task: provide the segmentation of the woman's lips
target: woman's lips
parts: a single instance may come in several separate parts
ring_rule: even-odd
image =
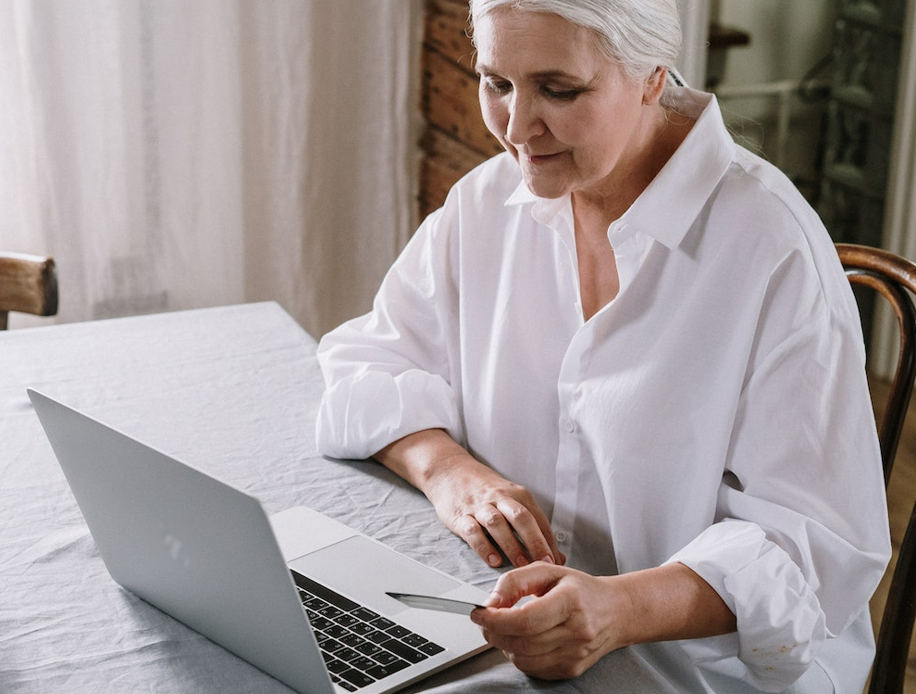
[[[551,154],[527,154],[525,155],[527,159],[531,164],[536,165],[548,163],[558,157],[560,153],[553,153]]]

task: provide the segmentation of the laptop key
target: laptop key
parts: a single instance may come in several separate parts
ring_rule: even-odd
[[[359,653],[350,648],[346,647],[335,652],[335,656],[340,659],[349,662],[357,658],[362,657]]]
[[[387,653],[381,647],[371,642],[363,640],[359,645],[354,645],[353,648],[362,654],[367,656],[374,657],[380,654]]]
[[[379,665],[367,671],[367,674],[377,679],[381,679],[400,671],[409,666],[409,663],[403,660],[397,660],[387,665]]]
[[[433,642],[428,642],[418,647],[419,650],[431,656],[442,652],[446,649],[440,645]]]
[[[340,641],[349,647],[359,650],[359,647],[366,644],[365,638],[351,632],[339,638]]]
[[[344,644],[326,635],[325,636],[325,640],[320,643],[320,648],[324,651],[330,653],[334,653],[339,650],[344,648]]]
[[[383,631],[384,631],[396,625],[394,622],[386,618],[380,616],[376,619],[370,622],[374,627]]]
[[[376,680],[367,674],[354,669],[349,669],[338,674],[344,680],[358,687],[364,687],[372,683]]]
[[[333,674],[338,674],[348,669],[349,667],[347,664],[339,660],[331,658],[333,659],[326,661],[326,666],[329,672]]]
[[[410,645],[419,648],[429,641],[423,637],[415,633],[411,633],[401,637],[401,640]]]
[[[351,632],[341,626],[332,624],[323,630],[326,634],[331,636],[336,639],[340,640],[341,639]]]
[[[351,628],[354,624],[361,623],[356,617],[351,614],[344,613],[334,619],[335,622],[343,626]]]
[[[408,645],[395,639],[391,639],[381,644],[382,647],[392,652],[411,663],[417,663],[426,659],[428,655],[419,651]]]
[[[359,607],[352,611],[352,614],[364,622],[370,622],[376,619],[382,618],[379,614],[365,607]]]
[[[395,624],[386,630],[386,633],[395,638],[401,639],[412,633],[407,629],[399,625]]]
[[[377,666],[376,662],[370,658],[363,656],[358,657],[349,662],[349,665],[354,668],[365,672]]]
[[[301,589],[298,591],[304,605],[308,608],[315,611],[328,607],[330,603],[306,592]]]
[[[333,605],[328,605],[316,610],[317,613],[327,618],[332,620],[337,618],[344,613],[341,609]]]
[[[314,619],[310,619],[313,629],[317,631],[323,632],[334,626],[333,622],[323,617],[315,615],[317,616]]]
[[[377,633],[383,633],[368,624],[361,622],[357,622],[349,627],[350,630],[355,633],[368,638],[370,634]],[[386,634],[384,638],[388,638]]]
[[[399,661],[398,657],[391,652],[379,649],[381,650],[377,653],[373,654],[371,657],[381,665],[390,665],[398,661]]]
[[[368,640],[374,643],[380,644],[391,639],[391,638],[387,633],[380,631],[374,631],[365,635]]]

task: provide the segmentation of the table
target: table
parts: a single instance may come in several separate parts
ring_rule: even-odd
[[[438,522],[434,510],[421,494],[377,464],[365,461],[334,461],[317,455],[313,425],[323,384],[315,353],[316,343],[275,303],[265,303],[0,332],[0,669],[0,693],[63,692],[74,694],[107,692],[236,693],[286,694],[292,690],[120,588],[108,575],[27,398],[26,387],[35,387],[258,497],[269,514],[303,504],[340,519],[411,556],[487,589],[499,576]],[[627,692],[673,692],[634,650],[626,649],[609,655],[587,674],[570,682],[546,683],[528,679],[492,650],[412,687],[409,692]]]

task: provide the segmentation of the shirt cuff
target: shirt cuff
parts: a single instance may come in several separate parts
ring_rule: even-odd
[[[358,375],[342,379],[325,391],[319,409],[316,425],[316,436],[319,453],[330,457],[349,459],[364,459],[370,457],[389,444],[409,434],[428,429],[445,429],[454,439],[459,440],[458,418],[454,395],[449,385],[440,376],[417,370],[410,370],[395,375],[378,371],[368,371]]]
[[[665,563],[679,562],[691,568],[716,590],[737,617],[737,635],[683,642],[683,646],[693,661],[700,667],[744,680],[764,691],[782,691],[802,675],[814,660],[827,638],[825,615],[814,592],[805,580],[801,571],[784,550],[768,539],[760,526],[747,521],[727,520],[712,526]]]

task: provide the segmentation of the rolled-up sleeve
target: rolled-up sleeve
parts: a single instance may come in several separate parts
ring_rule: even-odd
[[[737,634],[721,637],[682,642],[683,647],[698,666],[747,682],[764,691],[781,692],[804,673],[814,660],[827,636],[824,611],[802,572],[781,547],[770,541],[758,525],[740,520],[715,524],[670,561],[686,564],[712,585],[737,617]]]
[[[370,313],[354,319],[325,335],[320,341],[318,355],[326,386],[316,423],[317,442],[320,453],[331,457],[357,459],[370,457],[388,444],[413,432],[433,428],[443,428],[456,438],[461,439],[458,395],[452,386],[453,356],[450,347],[450,331],[454,330],[454,305],[457,300],[449,257],[441,211],[424,222],[384,279]]]

